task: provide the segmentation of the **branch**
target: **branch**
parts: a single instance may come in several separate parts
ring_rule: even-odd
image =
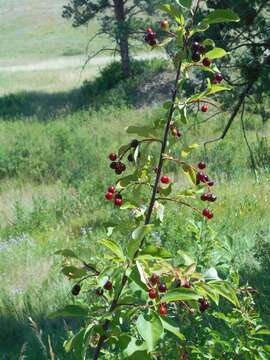
[[[206,147],[207,144],[219,141],[224,139],[227,133],[236,117],[240,108],[242,105],[246,97],[257,79],[253,79],[243,91],[241,95],[240,96],[238,103],[236,105],[230,118],[222,133],[219,137],[205,141],[204,143],[204,147]]]

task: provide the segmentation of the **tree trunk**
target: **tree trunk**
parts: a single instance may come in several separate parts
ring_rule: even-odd
[[[128,39],[129,37],[127,29],[125,27],[125,20],[126,20],[124,4],[124,0],[113,0],[114,4],[114,8],[116,20],[118,26],[116,39],[120,49],[121,60],[123,72],[125,77],[128,78],[130,75],[130,65],[129,48]]]

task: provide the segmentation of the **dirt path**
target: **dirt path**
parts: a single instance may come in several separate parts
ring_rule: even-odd
[[[87,58],[84,56],[73,56],[71,57],[61,57],[53,59],[50,59],[28,64],[16,65],[0,66],[0,72],[29,72],[33,71],[56,70],[60,70],[66,68],[81,68]],[[104,65],[110,62],[115,57],[111,56],[99,56],[94,58],[89,62],[88,66],[95,66]],[[166,56],[163,52],[150,52],[148,53],[142,53],[133,57],[136,59],[140,59],[165,58]]]

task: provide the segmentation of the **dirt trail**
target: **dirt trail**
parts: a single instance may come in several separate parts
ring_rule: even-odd
[[[73,56],[71,57],[61,57],[53,59],[50,59],[28,64],[14,65],[0,66],[0,72],[25,72],[51,70],[59,70],[67,68],[81,68],[83,64],[87,61],[85,56]],[[94,58],[89,62],[88,66],[100,66],[104,65],[108,63],[114,59],[118,59],[117,57],[109,56],[99,56]],[[151,52],[147,53],[142,53],[133,57],[136,59],[140,59],[141,60],[145,59],[160,58],[166,58],[165,54],[161,52]]]

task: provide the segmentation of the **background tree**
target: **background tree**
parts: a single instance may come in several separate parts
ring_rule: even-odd
[[[122,66],[125,77],[129,77],[130,73],[130,54],[129,47],[132,40],[138,40],[138,32],[141,32],[141,38],[143,41],[143,31],[146,20],[145,14],[153,14],[155,6],[159,1],[157,0],[98,0],[94,1],[86,0],[70,0],[68,4],[64,6],[63,17],[70,19],[72,18],[73,26],[76,27],[89,24],[90,21],[99,16],[100,23],[98,32],[94,35],[95,40],[98,35],[105,35],[110,38],[115,45],[114,51],[120,53]],[[94,55],[105,50],[112,50],[111,48],[103,47]]]

